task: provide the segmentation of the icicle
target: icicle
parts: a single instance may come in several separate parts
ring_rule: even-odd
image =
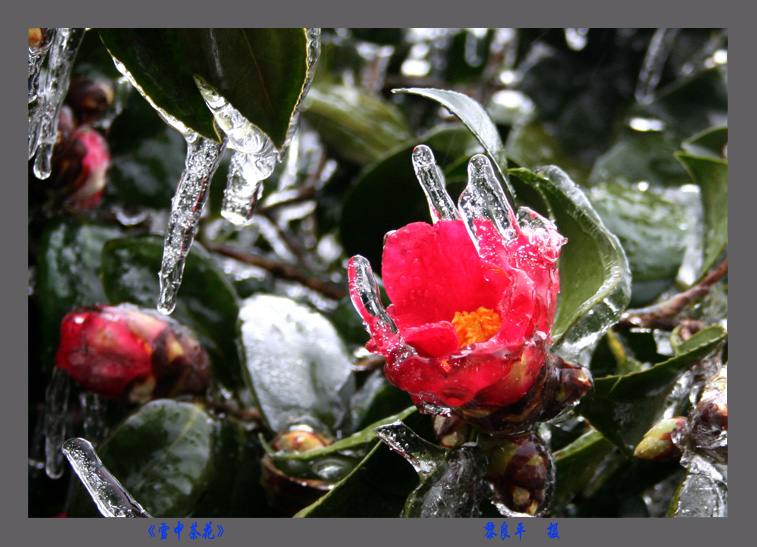
[[[79,396],[79,403],[81,409],[84,433],[88,439],[92,439],[96,443],[103,439],[106,431],[105,416],[106,407],[104,399],[99,395],[86,391],[82,391]]]
[[[159,275],[160,292],[157,310],[164,314],[169,314],[175,309],[177,292],[181,283],[186,258],[192,244],[203,208],[208,196],[209,183],[222,158],[225,142],[218,143],[205,138],[186,128],[187,154],[184,170],[179,181],[176,193],[172,201],[172,207],[164,244],[163,258]]]
[[[29,143],[29,158],[36,154],[34,165],[34,174],[38,179],[47,179],[51,173],[51,161],[54,147],[57,139],[59,111],[67,92],[74,60],[79,47],[84,36],[85,29],[79,28],[62,28],[57,31],[49,52],[47,71],[44,77],[40,109],[38,115],[38,129],[36,124],[30,128],[30,135],[37,135],[36,144]]]
[[[412,160],[415,172],[428,201],[432,219],[435,224],[439,220],[454,220],[460,218],[454,203],[446,191],[444,175],[436,163],[431,149],[425,145],[419,145],[414,148],[412,155]]]
[[[108,470],[102,463],[90,442],[81,438],[74,438],[66,441],[63,446],[63,452],[89,493],[101,513],[106,517],[147,518],[152,518],[133,497]]]
[[[465,28],[465,36],[464,57],[467,64],[472,67],[478,67],[485,61],[484,54],[488,29],[484,28]]]
[[[40,112],[41,108],[44,103],[44,91],[41,97],[39,90],[40,72],[43,63],[57,32],[56,28],[42,28],[42,41],[35,47],[29,47],[28,78],[28,159],[31,159],[36,151],[38,140]]]
[[[584,49],[588,41],[588,28],[566,28],[564,29],[566,44],[574,51],[580,51]]]
[[[356,255],[349,261],[348,274],[351,299],[357,310],[372,332],[376,329],[387,334],[396,334],[398,330],[397,326],[388,314],[382,303],[377,281],[368,260],[360,255]]]
[[[637,101],[645,104],[651,102],[654,96],[654,93],[659,82],[667,59],[679,30],[680,29],[661,28],[656,30],[649,44],[640,72],[635,93],[635,97]]]
[[[426,476],[432,473],[444,459],[445,450],[424,440],[399,420],[393,423],[381,426],[373,430],[377,437],[408,461],[419,475]]]
[[[45,410],[45,468],[47,476],[52,479],[57,479],[61,477],[64,469],[63,465],[64,461],[60,448],[65,436],[65,423],[67,418],[68,400],[70,389],[70,378],[65,371],[55,368],[46,391]]]
[[[515,215],[496,177],[491,163],[485,155],[477,154],[471,158],[468,167],[468,184],[459,199],[459,208],[471,236],[476,246],[480,252],[478,232],[481,228],[475,221],[479,219],[485,219],[490,221],[505,240],[510,240],[516,236],[515,228],[516,222]]]

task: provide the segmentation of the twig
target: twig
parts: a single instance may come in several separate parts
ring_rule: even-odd
[[[272,260],[256,255],[239,251],[223,245],[211,244],[207,246],[209,250],[254,266],[260,267],[270,272],[275,276],[284,279],[296,281],[308,288],[318,292],[329,298],[336,300],[340,300],[346,296],[346,291],[332,284],[310,277],[292,265]]]
[[[728,259],[726,258],[721,264],[712,270],[699,283],[671,298],[656,305],[626,312],[615,327],[624,329],[633,328],[642,328],[672,330],[681,322],[676,317],[684,308],[710,292],[710,287],[722,278],[728,272]]]

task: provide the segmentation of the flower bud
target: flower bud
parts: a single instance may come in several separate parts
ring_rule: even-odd
[[[44,39],[44,32],[43,28],[28,28],[28,48],[35,48],[39,47],[42,43]]]
[[[97,131],[85,127],[78,130],[73,137],[74,145],[83,149],[84,153],[80,161],[80,168],[78,175],[68,187],[69,193],[64,202],[64,208],[75,211],[83,211],[92,209],[99,203],[102,197],[107,180],[107,172],[110,166],[110,152],[106,141]]]
[[[494,491],[493,501],[503,514],[521,513],[534,516],[543,513],[551,502],[555,479],[555,465],[549,449],[540,437],[533,432],[525,435],[499,438],[484,439],[481,444],[489,454],[489,463],[486,477]]]
[[[93,81],[81,78],[72,78],[65,101],[71,108],[79,125],[90,125],[100,119],[113,104],[115,93],[112,83],[107,80],[101,80]]]
[[[333,440],[328,438],[306,426],[306,429],[296,428],[279,434],[271,444],[275,451],[294,452],[304,452],[314,449],[324,447],[333,443]]]
[[[687,424],[687,418],[679,416],[662,420],[650,429],[644,436],[642,440],[636,447],[633,455],[639,458],[661,462],[670,460],[680,458],[681,454],[681,448],[675,443],[675,439],[683,432]]]
[[[89,391],[107,397],[133,403],[143,403],[155,398],[175,396],[181,393],[202,393],[207,386],[209,371],[207,354],[198,341],[196,335],[175,321],[152,312],[127,304],[116,306],[94,306],[77,309],[66,315],[61,323],[61,338],[54,365],[68,372],[73,379]]]
[[[471,428],[461,417],[453,414],[449,416],[443,416],[437,415],[433,416],[433,428],[440,445],[445,448],[450,449],[462,445],[468,440]]]
[[[728,428],[727,383],[727,367],[723,367],[720,373],[708,381],[700,399],[690,414],[690,439],[698,451],[706,454],[719,463],[728,463],[728,442],[727,438]]]

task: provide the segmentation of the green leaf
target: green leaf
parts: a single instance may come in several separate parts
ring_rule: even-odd
[[[531,169],[544,165],[557,165],[567,172],[570,177],[580,185],[584,185],[588,178],[587,168],[566,155],[560,142],[545,131],[542,125],[535,123],[530,123],[514,127],[508,135],[506,144],[507,156],[515,161],[519,166]]]
[[[291,119],[299,102],[307,76],[308,69],[306,32],[304,28],[221,28],[217,29],[177,29],[176,34],[190,70],[212,87],[246,118],[268,135],[280,151],[284,146]]]
[[[685,152],[693,156],[699,156],[710,157],[716,159],[726,160],[725,151],[728,141],[728,127],[717,127],[705,130],[693,136],[682,143],[682,147]]]
[[[69,219],[59,219],[51,221],[40,237],[37,279],[39,301],[42,325],[43,353],[43,366],[48,370],[52,368],[52,363],[60,337],[60,325],[64,316],[73,309],[81,306],[108,303],[100,280],[101,252],[106,242],[112,239],[122,237],[123,233],[117,228],[88,223]]]
[[[197,505],[202,495],[207,489],[213,475],[214,424],[208,415],[197,405],[169,400],[156,400],[145,405],[122,424],[98,450],[101,461],[145,509],[150,515],[163,518],[174,517],[179,518],[188,516]],[[99,514],[89,495],[81,484],[77,482],[68,510],[69,517],[95,516]]]
[[[571,354],[575,353],[600,336],[616,321],[629,302],[630,294],[630,273],[626,256],[616,237],[607,230],[586,197],[564,172],[554,166],[543,168],[536,174],[522,168],[509,171],[538,191],[545,201],[553,219],[562,235],[568,238],[568,243],[563,247],[559,263],[561,283],[561,289],[558,299],[558,308],[553,330],[553,338],[563,350]]]
[[[103,42],[112,56],[126,67],[142,90],[155,105],[198,133],[209,139],[219,140],[214,128],[214,119],[198,90],[186,54],[180,44],[178,29],[97,29]]]
[[[382,240],[385,234],[412,222],[430,220],[428,204],[422,189],[415,176],[411,158],[413,148],[420,143],[428,145],[432,150],[440,167],[444,169],[463,159],[467,159],[477,147],[476,141],[466,129],[458,127],[447,127],[432,132],[407,144],[371,167],[361,176],[344,199],[339,235],[347,255],[361,254],[370,260],[378,272],[383,248]]]
[[[134,92],[127,99],[123,112],[113,121],[108,137],[111,153],[111,168],[109,172],[108,192],[114,192],[118,199],[124,203],[163,209],[171,201],[183,168],[186,151],[186,144],[183,137],[164,123],[150,106]]]
[[[728,238],[728,163],[722,160],[679,153],[675,155],[686,168],[695,184],[699,185],[704,213],[704,243],[703,262],[700,277],[704,276],[716,263],[717,259],[726,247]]]
[[[610,182],[591,187],[589,198],[609,231],[617,236],[628,258],[633,280],[633,295],[632,306],[644,305],[654,299],[673,282],[683,259],[690,230],[694,229],[683,205],[666,198],[664,194],[653,188],[643,191],[615,182]]]
[[[613,445],[603,437],[601,433],[592,429],[567,446],[554,453],[556,472],[555,494],[553,505],[557,507],[563,506],[588,486],[602,462],[613,449]]]
[[[358,88],[339,85],[315,85],[309,93],[305,102],[304,118],[317,130],[326,147],[338,157],[360,165],[368,165],[384,157],[411,137],[411,132],[401,113],[391,104],[380,98],[368,94]]]
[[[507,191],[514,197],[515,193],[507,177],[507,161],[504,148],[496,126],[491,120],[489,116],[480,104],[466,95],[453,91],[438,89],[408,88],[406,89],[395,89],[393,92],[419,95],[437,101],[453,114],[475,135],[494,164],[501,178],[505,183]]]
[[[661,417],[666,399],[678,378],[687,368],[699,362],[722,346],[728,336],[722,327],[713,326],[698,332],[681,346],[679,355],[656,365],[644,371],[621,376],[612,376],[596,379],[594,392],[583,400],[578,407],[578,412],[590,421],[593,426],[608,440],[614,444],[630,458],[635,447],[645,434]]]
[[[273,431],[280,432],[297,423],[306,423],[315,418],[333,434],[341,426],[347,415],[347,404],[354,390],[354,381],[349,356],[337,332],[325,317],[287,298],[259,294],[245,300],[240,313],[242,324],[242,338],[246,355],[246,368],[249,385],[255,394],[263,417]]]
[[[378,427],[404,419],[417,410],[412,406],[397,414],[379,420],[360,431],[327,446],[303,452],[274,452],[268,447],[268,451],[276,468],[292,477],[307,479],[318,479],[336,483],[350,473],[372,448],[372,444],[378,440],[374,431]]]
[[[266,493],[261,483],[261,460],[265,452],[256,432],[250,430],[235,419],[225,415],[217,424],[213,455],[213,473],[209,481],[209,487],[203,495],[199,505],[193,510],[193,515],[204,517],[254,517],[269,516],[270,510],[267,505]]]
[[[355,393],[350,401],[351,429],[358,430],[368,427],[372,423],[380,420],[385,416],[393,415],[410,406],[412,402],[407,392],[401,390],[393,385],[386,379],[383,370],[375,370]]]
[[[239,305],[233,288],[222,273],[214,265],[209,254],[197,242],[188,255],[184,271],[182,289],[178,296],[177,305],[172,317],[195,329],[211,358],[214,377],[230,388],[241,387],[244,383],[238,340],[238,323]],[[128,302],[151,308],[155,306],[159,290],[158,273],[162,262],[163,242],[161,238],[151,236],[112,241],[102,250],[103,285],[109,301],[114,304]]]

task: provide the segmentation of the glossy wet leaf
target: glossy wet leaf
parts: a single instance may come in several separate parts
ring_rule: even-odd
[[[304,118],[317,130],[322,141],[337,157],[361,165],[368,165],[384,157],[411,137],[411,132],[400,111],[390,103],[380,98],[371,95],[358,88],[341,85],[321,85],[312,87],[305,102]]]
[[[362,460],[373,447],[378,440],[374,430],[378,427],[404,419],[415,411],[416,407],[412,406],[397,414],[382,419],[347,437],[341,439],[330,445],[304,452],[274,452],[268,447],[269,453],[276,468],[292,477],[307,479],[318,479],[333,482],[338,482],[351,472]]]
[[[608,231],[583,193],[562,171],[554,167],[540,169],[538,174],[523,169],[511,170],[512,174],[537,190],[543,198],[560,233],[568,238],[568,243],[563,247],[559,263],[561,282],[561,288],[553,331],[553,339],[571,354],[588,345],[591,340],[595,340],[616,321],[629,302],[630,294],[630,274],[627,259],[616,237]]]
[[[715,127],[717,128],[708,129],[697,134],[682,143],[682,147],[686,153],[695,156],[712,157],[710,158],[725,160],[726,158],[725,154],[728,141],[728,127]]]
[[[544,130],[542,125],[535,123],[529,123],[513,128],[508,135],[506,145],[507,156],[516,162],[519,166],[533,170],[540,166],[547,165],[557,165],[567,173],[579,185],[584,185],[588,178],[588,172],[584,166],[567,155],[558,141]]]
[[[113,193],[124,203],[163,209],[167,207],[175,193],[177,184],[183,169],[186,150],[186,144],[183,137],[164,123],[147,103],[135,91],[129,97],[122,112],[113,122],[108,137],[112,162],[109,174],[108,191]]]
[[[199,505],[193,510],[193,515],[204,517],[254,517],[269,516],[270,511],[267,506],[266,493],[261,483],[261,461],[264,451],[257,434],[235,419],[225,415],[216,425],[216,437],[213,454],[213,471],[207,491],[203,495]]]
[[[304,419],[306,424],[313,417],[334,434],[346,417],[348,401],[354,390],[354,381],[349,356],[337,332],[326,318],[304,306],[286,298],[267,295],[254,295],[243,302],[240,314],[242,325],[242,336],[246,357],[246,369],[249,385],[255,394],[263,417],[273,431],[282,431]]]
[[[123,423],[97,451],[103,463],[144,508],[147,512],[156,517],[185,517],[191,513],[210,484],[213,473],[214,425],[209,416],[197,405],[169,400],[156,400],[145,405]],[[69,517],[98,516],[99,512],[83,486],[76,485],[68,511]]]
[[[610,376],[596,379],[594,392],[585,397],[578,407],[578,412],[586,418],[607,439],[614,444],[630,457],[635,447],[643,436],[660,417],[664,409],[664,404],[673,386],[683,372],[721,347],[727,336],[721,327],[708,327],[694,335],[682,345],[679,354],[644,371],[620,376]]]
[[[509,192],[510,196],[514,196],[515,192],[510,185],[507,176],[507,161],[504,148],[496,126],[484,109],[478,102],[463,94],[449,90],[426,88],[408,88],[406,89],[396,89],[392,92],[419,95],[436,101],[446,108],[460,120],[478,139],[487,154],[492,160],[502,180],[506,185],[505,190]]]
[[[556,468],[556,481],[554,499],[554,506],[562,506],[586,488],[596,474],[600,464],[615,447],[596,430],[591,430],[580,437],[567,446],[554,453]]]
[[[308,70],[305,28],[221,28],[217,29],[176,29],[177,36],[188,65],[193,74],[203,79],[231,104],[248,120],[267,134],[279,150],[283,147],[291,119],[303,88]]]
[[[176,309],[172,317],[194,329],[211,357],[213,376],[229,388],[244,386],[238,337],[238,323],[239,305],[233,288],[223,274],[216,268],[207,252],[196,243],[188,255],[181,289],[178,296]],[[150,236],[112,241],[103,250],[103,283],[108,300],[113,304],[128,302],[150,308],[155,307],[159,291],[158,274],[162,260],[163,248],[162,238]]]
[[[58,219],[50,222],[40,238],[37,277],[37,286],[42,324],[43,354],[43,366],[49,369],[60,339],[60,325],[64,315],[76,307],[100,303],[107,303],[100,276],[102,248],[109,240],[123,236],[123,232],[118,228],[79,221],[71,219]]]
[[[382,419],[386,416],[391,416],[410,406],[412,402],[408,394],[391,384],[386,378],[381,367],[371,374],[360,388],[352,397],[350,403],[351,429],[358,430],[369,427],[369,425]]]
[[[189,61],[179,41],[178,29],[99,29],[98,31],[106,47],[114,58],[123,63],[152,102],[188,127],[208,138],[218,140],[213,124],[213,115],[207,107],[195,84]]]
[[[430,222],[428,205],[424,194],[415,176],[411,158],[413,148],[419,144],[426,144],[431,148],[438,164],[443,170],[461,160],[466,159],[478,149],[476,141],[468,130],[458,127],[438,129],[409,143],[372,166],[359,178],[352,189],[344,198],[339,234],[347,255],[359,254],[369,259],[375,271],[379,271],[383,246],[383,238],[386,233],[416,221]]]
[[[650,302],[672,283],[684,257],[689,232],[695,229],[686,209],[679,203],[667,199],[664,194],[652,188],[643,192],[618,182],[608,182],[591,187],[589,198],[608,230],[617,236],[628,258],[633,280],[633,305],[640,305]]]
[[[660,132],[629,132],[624,134],[612,147],[596,161],[589,178],[591,185],[606,182],[631,187],[641,182],[660,187],[676,187],[690,182],[686,172],[676,160],[674,154],[678,149],[676,142]]]
[[[704,213],[704,243],[703,262],[700,276],[704,275],[715,265],[718,258],[727,245],[728,235],[728,162],[721,160],[680,153],[676,156],[686,168],[695,184],[699,185]]]

